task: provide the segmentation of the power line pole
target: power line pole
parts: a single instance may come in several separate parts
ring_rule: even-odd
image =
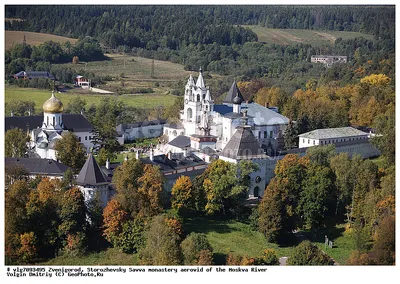
[[[152,59],[151,72],[151,78],[154,78],[154,58]]]

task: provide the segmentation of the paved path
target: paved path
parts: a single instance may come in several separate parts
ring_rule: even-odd
[[[105,94],[112,94],[114,93],[106,90],[105,90],[97,88],[93,88],[93,86],[90,90],[93,92]]]
[[[288,257],[280,257],[279,260],[279,265],[282,266],[286,266],[287,261]]]

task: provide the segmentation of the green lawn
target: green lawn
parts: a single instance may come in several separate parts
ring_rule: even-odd
[[[274,249],[278,257],[288,256],[292,247],[281,247],[276,244],[268,243],[263,235],[256,231],[252,230],[248,224],[235,221],[225,221],[206,219],[194,219],[185,223],[184,230],[186,233],[191,232],[205,233],[213,249],[215,264],[224,264],[227,255],[230,253],[238,255],[253,257],[261,256],[264,250],[269,249]]]
[[[126,94],[122,95],[111,95],[116,97],[124,103],[124,105],[131,106],[138,108],[153,108],[159,106],[167,106],[172,105],[176,97],[176,96],[161,94],[155,94],[133,95]],[[7,86],[5,89],[5,102],[9,102],[15,100],[30,101],[34,101],[36,105],[35,112],[40,113],[41,112],[43,103],[51,96],[51,92],[47,90],[42,90],[30,88],[20,88],[12,86]],[[110,95],[103,95],[92,93],[81,93],[78,91],[72,90],[65,93],[57,93],[56,95],[63,103],[65,108],[69,102],[78,97],[86,100],[88,107],[92,104],[98,105],[100,103],[101,99]]]
[[[276,244],[267,242],[262,234],[251,229],[249,225],[241,222],[230,220],[215,220],[207,218],[195,218],[186,221],[183,226],[184,233],[188,234],[192,232],[205,233],[213,249],[215,265],[221,265],[225,264],[226,257],[230,254],[253,257],[261,256],[264,250],[269,249],[274,249],[278,257],[289,256],[294,246],[280,246]],[[138,254],[125,254],[113,248],[108,249],[100,252],[95,252],[85,256],[76,257],[68,256],[60,256],[39,265],[139,265]],[[350,234],[345,232],[345,224],[339,224],[327,230],[321,230],[314,239],[313,242],[341,265],[345,265],[346,261],[354,247]],[[325,233],[334,244],[333,248],[325,248],[324,239]],[[306,231],[299,232],[305,238],[311,239],[310,233]]]
[[[55,265],[59,266],[68,265],[82,265],[86,266],[103,265],[138,265],[138,254],[126,254],[119,251],[113,248],[108,249],[97,253],[92,253],[88,255],[84,256],[75,257],[69,256],[60,256],[43,263],[40,263],[40,265]]]
[[[317,236],[313,238],[309,232],[303,232],[305,236],[316,244],[319,248],[323,250],[338,263],[341,265],[345,265],[348,258],[353,250],[355,249],[353,240],[350,233],[345,231],[346,224],[337,224],[339,225],[330,226],[326,229],[321,229],[317,234]],[[333,248],[325,247],[325,234],[329,240],[333,242]]]
[[[340,37],[344,40],[351,39],[358,37],[363,37],[369,40],[373,39],[372,35],[357,32],[337,31],[321,31],[317,30],[295,29],[273,29],[260,26],[256,25],[247,25],[247,27],[257,34],[259,42],[271,43],[283,45],[288,45],[301,43],[315,45],[313,46],[328,45],[333,45],[336,39]]]

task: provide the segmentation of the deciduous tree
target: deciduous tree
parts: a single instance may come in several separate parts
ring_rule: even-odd
[[[186,176],[180,176],[176,181],[172,189],[171,197],[172,201],[172,208],[176,210],[180,216],[185,216],[190,212],[194,211],[195,205],[195,201],[193,193],[193,185],[190,178]]]
[[[85,162],[85,150],[74,133],[68,132],[60,139],[55,143],[56,156],[58,160],[59,160],[64,164],[72,168],[77,172],[79,172]]]
[[[27,143],[28,143],[30,139],[26,132],[25,133],[22,129],[16,128],[6,131],[5,136],[5,156],[8,157],[12,157],[19,158],[24,157],[24,156],[28,149],[28,147]]]
[[[145,233],[145,242],[146,244],[143,250],[140,251],[140,260],[143,265],[178,265],[182,264],[182,257],[181,250],[179,244],[179,236],[175,233],[173,229],[167,225],[165,217],[166,216],[161,215],[154,217],[148,229]]]
[[[202,252],[204,258],[206,255],[205,251],[208,251],[212,253],[212,248],[205,234],[198,233],[192,232],[182,241],[181,245],[183,256],[185,266],[186,265],[196,265],[196,264],[200,265],[199,262],[201,254]],[[204,261],[205,259],[201,260]]]
[[[309,241],[304,241],[294,248],[287,262],[288,265],[333,265],[333,262],[328,255],[323,252],[315,245]]]

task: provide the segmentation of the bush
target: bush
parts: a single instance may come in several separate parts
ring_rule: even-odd
[[[173,89],[173,91],[172,89],[170,93],[175,96],[179,96],[181,93],[179,90],[175,89]]]
[[[182,241],[181,246],[185,265],[194,265],[199,264],[200,256],[202,256],[202,261],[205,261],[205,259],[208,253],[202,252],[200,251],[206,251],[212,252],[212,248],[205,234],[192,232],[192,233],[188,235],[184,241]]]
[[[154,90],[151,88],[132,88],[131,93],[154,93]]]
[[[315,245],[308,240],[301,243],[293,250],[291,255],[288,260],[287,264],[290,265],[333,265],[333,262],[327,254],[326,254]]]

